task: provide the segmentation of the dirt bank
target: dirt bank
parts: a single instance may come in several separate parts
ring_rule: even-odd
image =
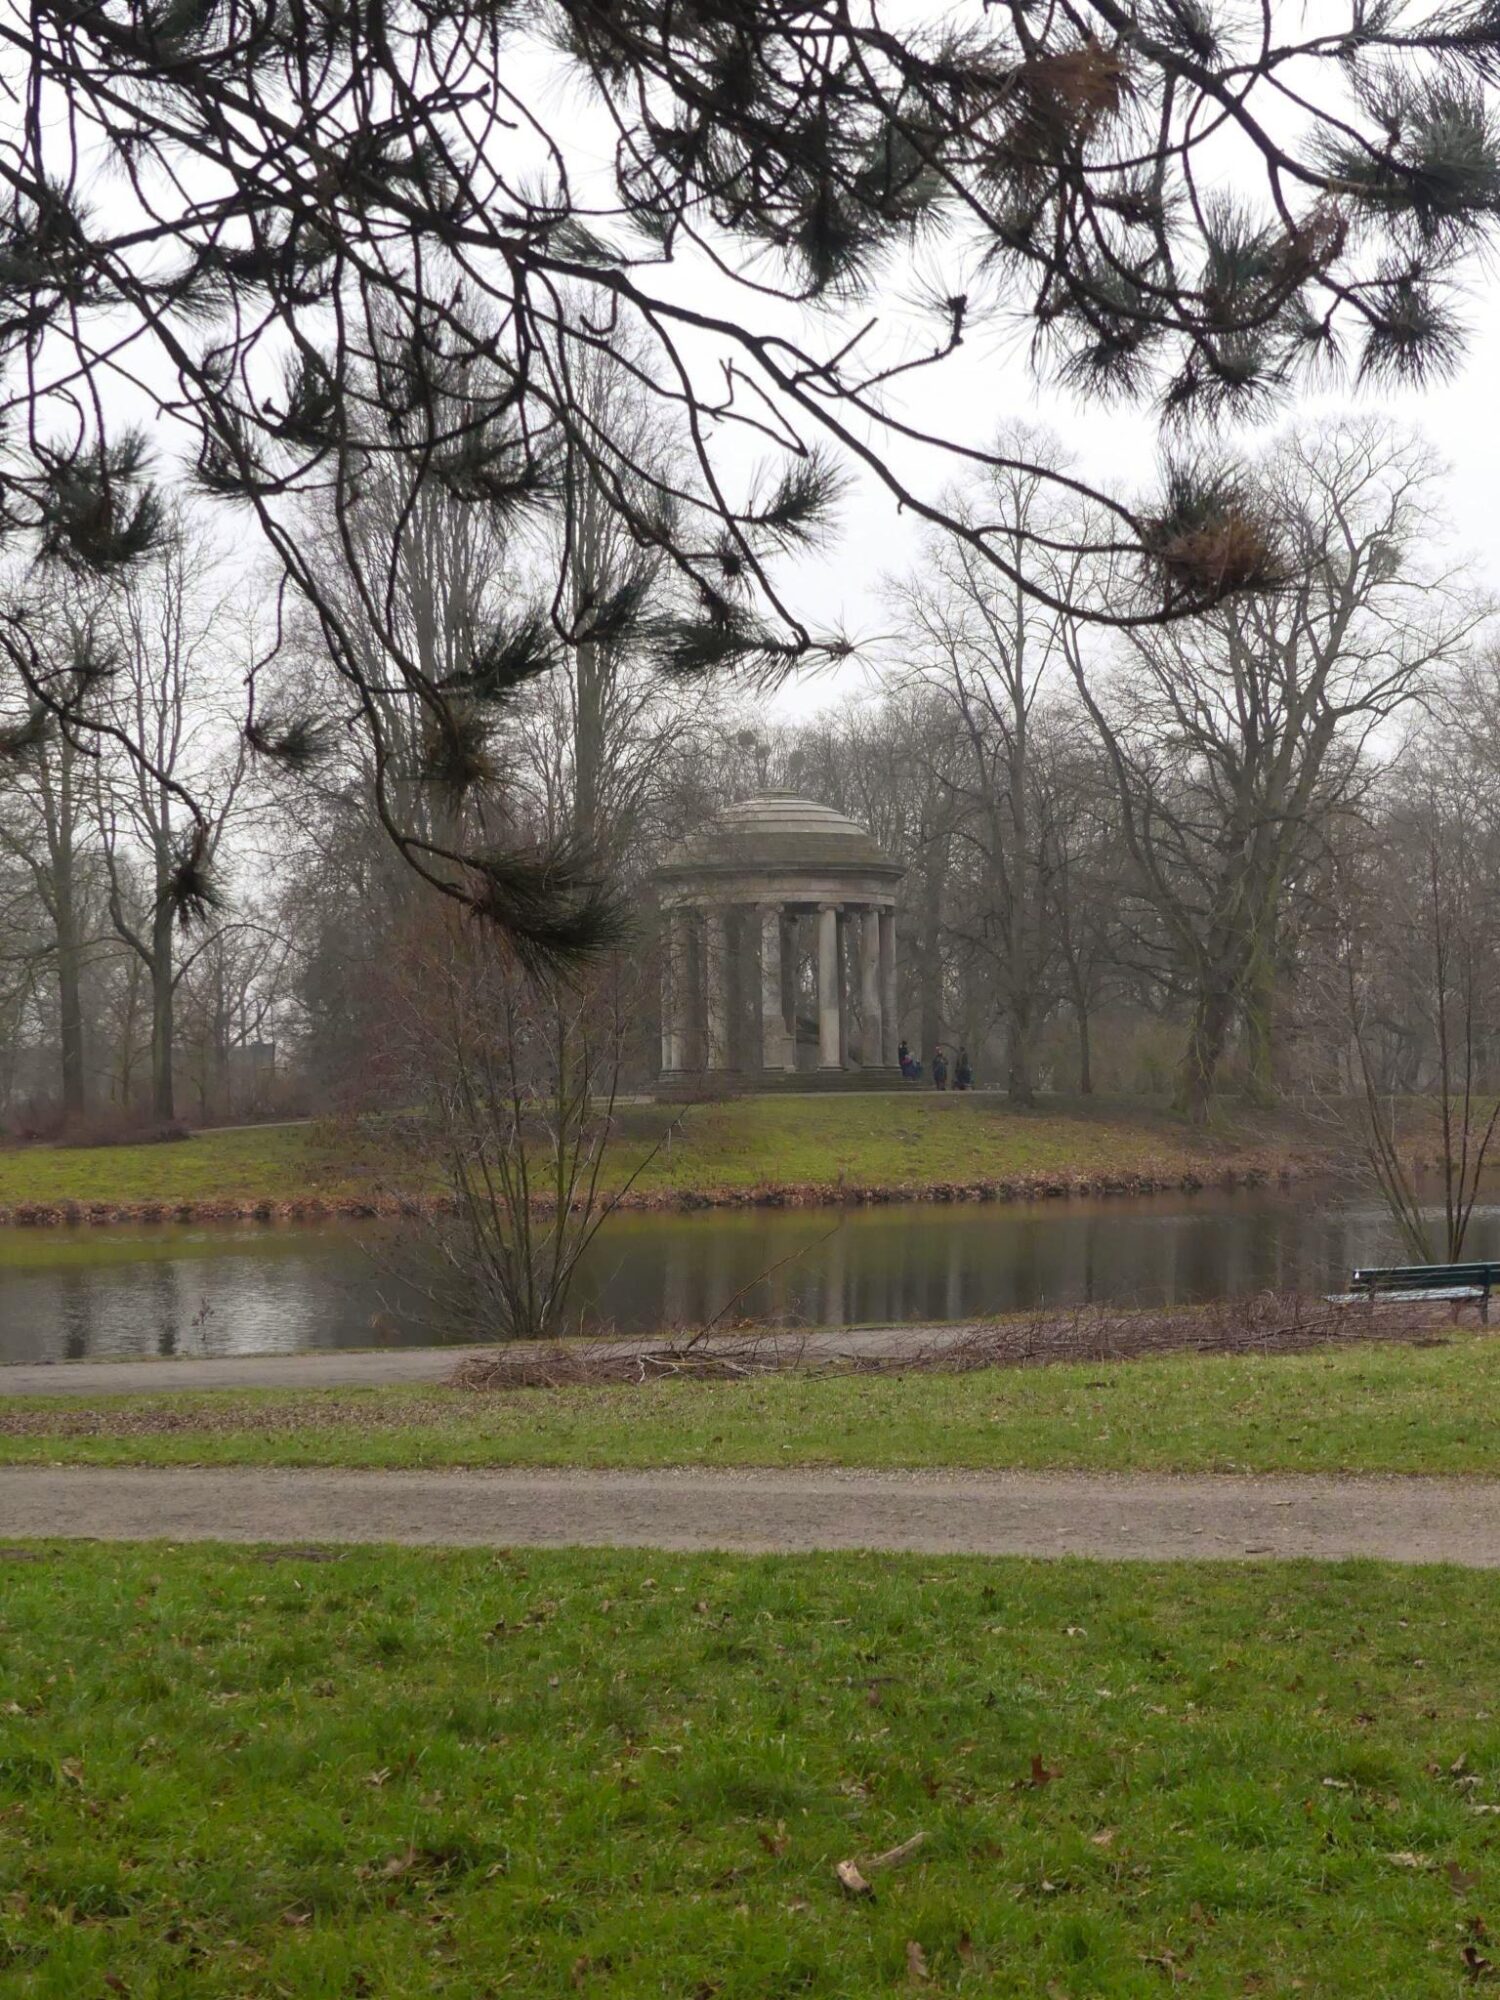
[[[1212,1171],[1053,1174],[938,1182],[904,1182],[881,1185],[768,1182],[750,1187],[632,1191],[620,1200],[619,1209],[632,1212],[680,1213],[714,1209],[860,1207],[910,1203],[1022,1203],[1073,1198],[1102,1198],[1259,1189],[1328,1175],[1330,1160],[1311,1156],[1300,1160],[1231,1165]],[[286,1197],[213,1197],[200,1200],[79,1201],[23,1201],[0,1206],[0,1227],[101,1226],[123,1224],[265,1222],[392,1218],[443,1212],[452,1205],[445,1199],[382,1192]]]

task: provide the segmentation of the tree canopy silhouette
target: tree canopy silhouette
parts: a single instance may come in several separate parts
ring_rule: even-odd
[[[1042,378],[1156,407],[1174,443],[1155,499],[1099,493],[1044,467],[1110,562],[1111,596],[1070,606],[1080,616],[1148,624],[1277,580],[1281,556],[1247,489],[1187,427],[1265,410],[1315,367],[1417,383],[1454,366],[1462,345],[1454,288],[1500,202],[1495,86],[1500,9],[1348,0],[1283,33],[1283,12],[1183,0],[1009,0],[928,16],[838,0],[34,0],[0,16],[12,118],[0,144],[0,529],[31,558],[104,576],[141,560],[161,533],[160,460],[176,435],[204,492],[253,516],[289,581],[314,607],[337,670],[343,713],[247,719],[256,752],[305,762],[343,722],[380,734],[367,649],[352,646],[301,545],[299,504],[314,493],[347,525],[373,460],[395,461],[410,496],[429,486],[517,521],[556,505],[561,465],[584,469],[652,564],[682,586],[648,634],[663,673],[775,672],[843,643],[810,630],[777,584],[776,556],[818,535],[845,477],[860,466],[912,514],[951,528],[1003,571],[1025,563],[1027,533],[1008,519],[954,518],[911,470],[917,450],[1005,469],[972,422],[948,437],[925,383],[982,323],[1027,326]],[[449,816],[448,835],[407,824],[393,789],[380,811],[409,861],[444,892],[494,916],[522,946],[555,958],[600,942],[614,921],[584,852],[529,850],[493,809]],[[570,548],[505,629],[479,636],[462,686],[438,685],[404,647],[363,537],[363,617],[383,631],[383,672],[428,708],[451,788],[478,701],[500,705],[614,610],[569,587]],[[576,390],[588,356],[607,350],[636,375],[687,453],[643,454]],[[0,637],[30,705],[62,727],[85,727],[84,714],[13,619]],[[919,290],[889,310],[897,264]],[[1139,586],[1119,591],[1122,555]]]

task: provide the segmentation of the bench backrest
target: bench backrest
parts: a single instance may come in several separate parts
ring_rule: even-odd
[[[1351,1282],[1356,1289],[1415,1289],[1431,1287],[1462,1285],[1500,1289],[1500,1262],[1467,1262],[1463,1263],[1405,1267],[1374,1267],[1354,1270]]]

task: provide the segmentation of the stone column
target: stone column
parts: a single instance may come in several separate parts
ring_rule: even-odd
[[[787,1070],[795,1065],[785,1024],[782,962],[783,918],[780,904],[760,906],[761,1035],[763,1067],[768,1070]]]
[[[663,914],[661,984],[661,1066],[664,1074],[681,1072],[686,1064],[687,1006],[689,978],[687,925],[681,908],[669,908]]]
[[[800,959],[800,920],[795,913],[783,911],[780,930],[782,985],[781,1001],[783,1022],[786,1035],[786,1066],[790,1071],[797,1068],[798,986]]]
[[[819,1068],[837,1070],[840,1066],[840,1002],[839,933],[838,912],[834,905],[820,907],[818,921],[818,980]]]
[[[729,1067],[728,946],[726,914],[723,909],[711,907],[705,913],[704,944],[704,982],[706,1037],[706,1067],[712,1071],[724,1071]]]
[[[850,1068],[850,1031],[851,997],[849,981],[849,915],[841,907],[837,912],[836,935],[836,950],[839,1020],[839,1051],[838,1066],[845,1071]]]
[[[861,1036],[861,1067],[868,1068],[879,1066],[883,1059],[882,1011],[880,981],[880,936],[879,911],[869,908],[859,913]]]
[[[886,1066],[897,1067],[899,1058],[898,994],[896,956],[895,908],[883,908],[878,912],[882,1035],[882,1061]]]

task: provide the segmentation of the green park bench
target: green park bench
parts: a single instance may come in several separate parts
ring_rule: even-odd
[[[1487,1323],[1491,1291],[1500,1285],[1500,1262],[1466,1262],[1449,1264],[1354,1269],[1349,1292],[1337,1300],[1343,1304],[1365,1299],[1373,1305],[1380,1298],[1410,1301],[1479,1302],[1481,1320]]]

